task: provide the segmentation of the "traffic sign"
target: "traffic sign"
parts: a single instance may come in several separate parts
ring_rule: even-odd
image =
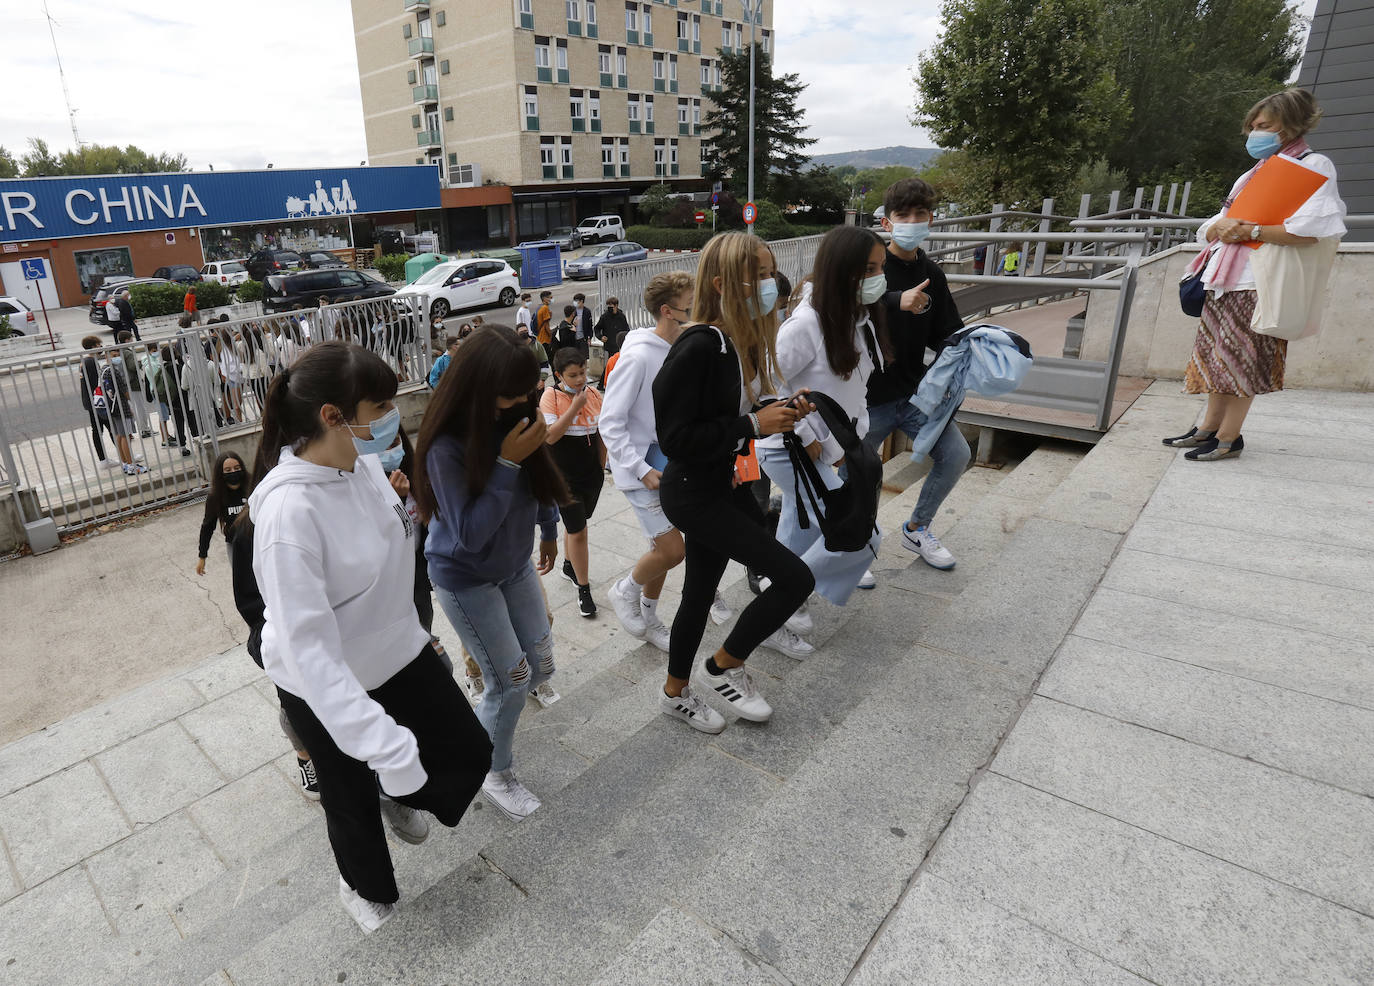
[[[706,216],[705,211],[698,211],[694,213],[694,220],[699,224],[704,223]]]
[[[743,209],[743,221],[748,225],[752,225],[756,218],[757,212],[756,205],[752,202],[747,202]]]
[[[711,201],[713,205],[717,204],[719,200],[719,193],[717,192],[712,194]]]
[[[25,280],[40,280],[47,277],[43,260],[39,258],[25,259],[20,261]]]

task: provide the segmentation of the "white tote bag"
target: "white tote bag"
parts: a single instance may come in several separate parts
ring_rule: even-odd
[[[1252,253],[1251,266],[1256,280],[1257,300],[1251,326],[1254,332],[1292,341],[1310,337],[1319,332],[1326,286],[1340,242],[1339,237],[1327,237],[1307,246],[1286,246],[1264,243]]]

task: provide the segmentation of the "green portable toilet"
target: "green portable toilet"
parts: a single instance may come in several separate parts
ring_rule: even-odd
[[[450,258],[446,256],[434,253],[423,253],[410,258],[405,265],[405,279],[408,284],[413,283],[427,271],[441,263],[445,262]]]

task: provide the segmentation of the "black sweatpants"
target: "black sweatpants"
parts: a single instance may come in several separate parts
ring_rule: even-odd
[[[685,537],[685,573],[681,601],[670,631],[669,675],[688,679],[718,585],[731,558],[771,580],[771,585],[742,611],[723,645],[725,652],[743,661],[767,638],[780,628],[805,601],[815,586],[809,567],[770,534],[748,484],[732,488],[733,459],[708,469],[670,461],[664,473],[660,489],[661,504],[667,517]]]
[[[478,791],[490,767],[492,744],[451,674],[447,672],[434,649],[427,645],[417,658],[370,694],[398,723],[414,732],[428,780],[419,791],[393,800],[431,812],[444,826],[455,827]],[[368,765],[343,753],[303,699],[278,688],[279,699],[296,733],[310,752],[317,776],[330,843],[342,878],[366,900],[393,904],[399,897],[380,812],[378,781]]]

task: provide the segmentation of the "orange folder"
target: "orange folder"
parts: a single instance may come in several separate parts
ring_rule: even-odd
[[[742,484],[760,479],[762,474],[758,460],[754,442],[750,440],[747,453],[736,457],[735,471],[738,482]]]
[[[1291,216],[1327,181],[1326,177],[1293,158],[1283,155],[1273,155],[1263,163],[1237,196],[1235,201],[1227,211],[1227,216],[1262,225],[1280,225]],[[1253,249],[1260,247],[1259,242],[1249,241],[1243,244]]]

